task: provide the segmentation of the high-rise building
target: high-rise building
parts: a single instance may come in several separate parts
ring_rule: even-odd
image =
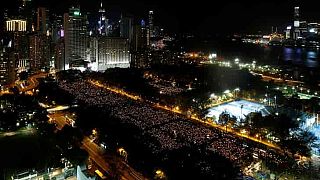
[[[98,43],[99,37],[97,36],[91,36],[90,39],[90,55],[89,60],[90,58],[90,63],[88,68],[94,71],[97,71],[98,69],[98,62],[97,64],[98,58]]]
[[[301,35],[299,27],[300,27],[300,8],[299,6],[295,6],[294,9],[294,15],[293,30],[293,36],[292,36],[294,40],[299,39],[297,38],[301,36]]]
[[[50,64],[50,47],[49,38],[44,34],[36,34],[38,33],[29,36],[29,42],[30,46],[29,48],[30,68],[31,70],[36,71],[40,70],[41,68],[48,67]]]
[[[23,18],[26,19],[27,23],[27,27],[26,28],[27,32],[31,32],[35,30],[34,24],[35,10],[34,5],[32,0],[22,0],[22,5],[19,9],[19,14],[22,15]]]
[[[49,30],[49,14],[47,9],[43,7],[39,7],[37,10],[37,20],[36,29],[39,33],[43,34],[47,34]]]
[[[14,58],[12,58],[12,52],[11,54],[12,48],[12,41],[8,39],[1,39],[0,44],[0,87],[13,83],[15,79],[15,65]]]
[[[81,8],[75,8],[73,7],[69,9],[69,13],[65,13],[64,16],[64,28],[65,50],[65,67],[64,69],[66,70],[70,68],[82,68],[86,66],[87,50],[87,20],[86,16],[81,14],[80,9]]]
[[[59,40],[63,37],[64,37],[63,21],[63,17],[60,15],[53,14],[52,17],[52,30],[51,28],[52,42],[54,43],[58,43]]]
[[[65,47],[63,38],[61,38],[61,40],[60,38],[56,44],[55,42],[54,55],[54,61],[55,59],[54,64],[55,62],[54,67],[58,70],[64,70],[65,66]]]
[[[145,68],[150,67],[150,63],[149,52],[148,46],[150,42],[150,37],[148,32],[149,29],[147,28],[144,20],[141,20],[140,24],[135,25],[133,34],[134,34],[133,42],[131,66],[137,68]]]
[[[149,22],[149,29],[148,27],[149,31],[149,35],[150,37],[154,37],[154,12],[153,11],[149,11],[149,16],[148,14]]]
[[[133,39],[133,18],[129,17],[122,16],[120,22],[120,37],[125,38],[127,38],[129,40],[129,44],[131,44]]]
[[[127,38],[111,37],[101,37],[97,39],[98,41],[98,49],[97,66],[97,70],[100,71],[104,71],[109,68],[113,68],[117,67],[122,68],[128,68],[130,67],[130,63],[131,57],[129,49],[129,42]]]
[[[17,62],[22,59],[28,59],[29,55],[28,52],[29,49],[27,31],[27,25],[26,27],[27,22],[24,20],[20,19],[17,19],[13,20],[7,20],[6,23],[6,29],[8,37],[11,38],[12,42],[11,46],[13,47],[13,52],[14,56],[12,57],[16,58],[15,62]]]
[[[104,35],[109,36],[110,32],[109,20],[106,16],[106,11],[103,7],[103,3],[101,2],[99,10],[99,14],[98,27],[98,31],[100,35]]]
[[[135,25],[133,29],[133,43],[132,41],[133,46],[132,50],[134,51],[138,51],[146,48],[147,46],[147,41],[146,34],[147,36],[146,28],[141,26],[142,25]]]

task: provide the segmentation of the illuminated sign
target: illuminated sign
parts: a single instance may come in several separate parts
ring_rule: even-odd
[[[294,21],[294,27],[299,27],[300,26],[300,22],[298,21]]]

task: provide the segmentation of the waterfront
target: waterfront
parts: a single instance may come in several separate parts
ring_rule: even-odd
[[[306,48],[296,47],[274,46],[261,45],[241,43],[242,42],[236,41],[227,40],[211,41],[192,40],[185,43],[184,49],[187,51],[201,51],[205,53],[217,53],[218,57],[218,60],[232,60],[238,58],[243,62],[251,63],[251,62],[255,61],[259,64],[268,65],[272,65],[289,66],[303,68],[312,69],[319,68],[319,63],[320,59],[319,54],[319,48]]]

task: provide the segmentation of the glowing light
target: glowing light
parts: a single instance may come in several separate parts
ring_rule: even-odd
[[[81,15],[79,11],[75,11],[73,14],[76,16],[80,16]]]

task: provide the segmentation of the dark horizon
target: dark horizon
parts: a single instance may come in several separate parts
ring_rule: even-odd
[[[240,2],[233,0],[218,2],[214,5],[203,0],[198,1],[195,3],[184,3],[174,2],[167,0],[152,2],[145,0],[137,0],[133,1],[125,0],[103,0],[104,6],[113,20],[119,18],[121,13],[128,13],[133,15],[139,19],[143,18],[147,21],[147,12],[152,9],[155,13],[155,23],[170,32],[179,33],[193,33],[199,35],[228,34],[233,33],[270,33],[272,26],[278,27],[279,31],[283,29],[293,21],[293,8],[296,4],[292,1],[287,0],[280,2],[273,0],[264,0],[253,3],[247,0]],[[55,0],[57,1],[34,0],[36,6],[43,6],[48,7],[52,10],[61,14],[66,11],[73,5],[80,4],[80,8],[84,11],[89,12],[94,12],[98,10],[101,0],[93,0],[89,1],[85,0]],[[318,10],[313,1],[307,0],[299,4],[301,12],[301,20],[306,20],[310,22],[320,22],[320,13],[317,13]],[[20,0],[11,1],[10,9],[17,8],[16,5]]]

